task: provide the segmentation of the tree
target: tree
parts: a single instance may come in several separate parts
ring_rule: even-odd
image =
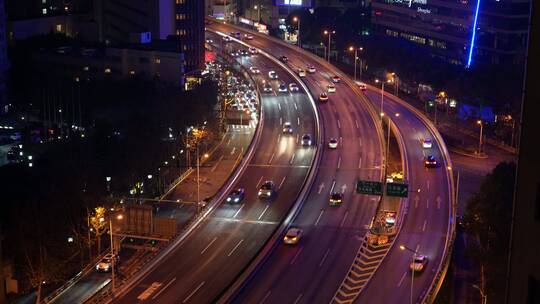
[[[467,203],[464,220],[467,232],[477,240],[476,244],[472,244],[468,249],[468,255],[484,268],[486,276],[487,290],[490,299],[504,298],[500,292],[504,291],[505,277],[510,229],[516,166],[514,162],[500,162],[491,173],[486,176],[479,189]]]
[[[94,209],[94,213],[90,218],[90,224],[94,233],[96,237],[97,245],[97,254],[99,255],[101,252],[101,237],[107,230],[107,223],[105,219],[105,215],[106,209],[103,207],[97,207]]]

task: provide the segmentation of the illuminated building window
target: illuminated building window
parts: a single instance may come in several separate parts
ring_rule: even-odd
[[[129,73],[131,75],[135,75],[135,71],[134,70],[130,70]]]
[[[47,14],[47,9],[45,8],[42,9],[42,14],[45,15]]]
[[[394,37],[398,37],[398,32],[387,29],[386,32],[387,35],[390,36]]]
[[[161,62],[160,58],[155,58],[155,62],[156,64],[160,64]]]
[[[110,74],[111,73],[111,69],[109,68],[105,68],[104,72],[107,74]]]
[[[185,2],[185,0],[176,0],[176,4],[184,4]]]
[[[186,19],[186,15],[185,14],[181,14],[177,13],[176,16],[176,20],[184,20]]]
[[[62,24],[57,24],[56,27],[56,32],[62,32]]]

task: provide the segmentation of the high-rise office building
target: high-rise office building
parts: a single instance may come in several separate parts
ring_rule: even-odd
[[[205,4],[203,0],[175,0],[175,33],[181,44],[182,50],[185,54],[186,61],[185,65],[188,72],[193,70],[202,69],[204,66],[204,47],[205,35],[204,30]]]
[[[9,64],[7,53],[7,47],[6,16],[4,4],[4,0],[0,0],[0,114],[7,112],[7,90],[6,85],[7,75],[7,71]]]
[[[142,0],[94,0],[95,15],[100,27],[100,37],[102,41],[106,41],[110,43],[121,43],[138,41],[139,42],[151,41],[153,39],[165,39],[170,35],[174,34],[174,11],[173,0],[156,0],[152,1]]]
[[[530,0],[439,0],[435,1],[427,0],[372,0],[372,22],[376,33],[407,40],[418,45],[425,46],[432,56],[438,57],[454,64],[467,66],[475,62],[488,64],[511,63],[520,63],[524,62],[527,33]]]
[[[509,269],[506,292],[506,303],[510,304],[517,303],[526,303],[535,304],[540,303],[540,244],[537,238],[540,233],[540,180],[538,176],[540,169],[540,159],[538,155],[538,134],[540,130],[538,119],[540,112],[540,92],[536,89],[538,73],[540,73],[540,6],[532,5],[533,10],[531,20],[528,52],[521,120],[521,133],[514,200],[514,207],[512,217],[512,228],[509,252]]]

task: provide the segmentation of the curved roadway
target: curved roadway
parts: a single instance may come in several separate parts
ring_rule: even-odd
[[[285,302],[300,303],[329,302],[345,276],[360,244],[360,240],[374,213],[375,203],[366,196],[359,196],[352,193],[355,177],[376,180],[381,178],[377,166],[381,163],[379,147],[368,143],[376,137],[376,131],[359,103],[359,99],[367,97],[376,110],[380,109],[380,90],[371,87],[365,94],[356,94],[349,90],[343,90],[343,84],[337,84],[337,93],[330,94],[331,102],[319,106],[323,120],[324,137],[341,136],[346,144],[333,151],[325,150],[319,174],[306,204],[294,223],[304,229],[306,236],[296,248],[279,245],[234,301],[240,303],[262,302],[269,303]],[[393,116],[393,122],[403,137],[409,171],[409,189],[421,191],[410,193],[405,221],[393,247],[356,301],[362,303],[401,303],[410,298],[411,276],[408,266],[413,253],[399,250],[398,245],[405,245],[429,257],[425,272],[415,276],[413,302],[420,301],[426,294],[439,268],[447,241],[447,233],[451,227],[451,179],[448,173],[444,144],[429,126],[414,112],[390,95],[385,95],[384,110],[387,114],[401,113],[399,117]],[[291,66],[305,68],[306,62],[317,66],[317,74],[305,77],[307,83],[314,96],[321,91],[335,73],[340,73],[338,69],[328,70],[318,64],[322,59],[304,54],[298,49],[278,43],[271,37],[258,36],[250,43],[277,56],[286,55]],[[328,185],[332,185],[334,180],[337,187],[347,183],[343,207],[328,208]],[[435,155],[441,165],[433,169],[426,169],[423,164],[423,157],[428,154]],[[215,23],[209,27],[225,32],[238,31],[237,27]],[[422,138],[431,138],[434,144],[431,149],[422,149]],[[358,142],[355,138],[366,138]],[[358,171],[358,162],[362,163]]]

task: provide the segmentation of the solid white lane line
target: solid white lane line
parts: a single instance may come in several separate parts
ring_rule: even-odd
[[[281,189],[284,182],[287,176],[284,176],[282,180],[279,185],[278,189]]]
[[[261,219],[268,209],[269,207],[269,206],[268,204],[260,215],[259,214],[258,220],[262,220]]]
[[[205,284],[205,281],[201,282],[195,289],[195,290],[192,291],[182,302],[183,303],[187,303],[192,296]]]
[[[210,242],[200,253],[201,254],[203,254],[217,239],[217,237],[214,237]]]
[[[271,293],[271,291],[268,291],[266,295],[264,297],[259,304],[264,304],[266,300],[267,300]]]
[[[304,294],[300,294],[296,299],[294,303],[292,304],[298,304],[300,301],[303,295]]]
[[[356,128],[359,129],[359,125],[357,120],[355,120]]]
[[[240,212],[244,206],[244,203],[243,205],[242,203],[240,207],[233,216],[233,218],[236,218],[237,216]]]
[[[341,161],[341,157],[339,157],[338,160],[337,169],[340,169]]]
[[[271,164],[274,158],[275,154],[275,152],[273,152],[270,159],[269,158],[268,164]]]
[[[337,125],[340,130],[341,126],[339,119],[337,121]]]
[[[319,268],[320,267],[324,264],[324,262],[328,255],[330,251],[330,247],[326,252],[319,264]]]
[[[297,117],[297,121],[298,127],[300,124],[300,119],[301,118]]]
[[[303,248],[304,247],[300,247],[299,249],[293,258],[290,263],[290,265],[293,265],[296,261],[301,252],[302,252]]]
[[[425,231],[427,222],[427,220],[425,220],[423,226],[422,231]]]
[[[362,158],[360,156],[358,163],[358,169],[362,168],[361,167],[362,162]]]
[[[397,286],[400,287],[404,280],[407,274],[407,272],[405,272],[402,276]]]
[[[241,239],[231,251],[229,252],[228,256],[229,258],[240,245],[244,240],[245,239]]]
[[[295,154],[294,152],[290,161],[290,164],[293,164],[295,158]]]
[[[329,194],[331,194],[335,186],[336,182],[334,179],[331,187],[329,191]]]
[[[263,176],[261,176],[256,185],[256,189],[258,189],[261,182],[263,178]]]
[[[342,221],[341,222],[340,227],[343,227],[348,215],[348,209],[345,213],[345,214]]]
[[[322,216],[324,212],[324,209],[321,209],[321,211],[314,225],[317,226],[318,226],[319,221],[320,221]]]
[[[175,277],[171,280],[161,289],[150,299],[154,300],[155,299],[167,288],[176,280],[176,277]]]

